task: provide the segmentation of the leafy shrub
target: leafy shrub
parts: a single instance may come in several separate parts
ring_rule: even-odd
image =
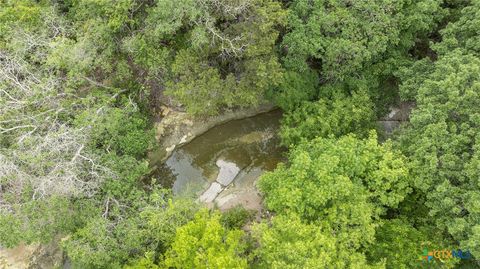
[[[294,145],[304,141],[313,139],[316,137],[327,137],[333,135],[338,137],[350,133],[354,133],[361,137],[366,137],[368,133],[373,127],[374,118],[373,105],[365,92],[354,92],[350,97],[338,91],[332,92],[332,98],[322,98],[315,102],[305,102],[298,108],[284,115],[280,132],[282,143],[288,146]]]
[[[251,220],[254,214],[255,213],[246,209],[240,205],[237,206],[232,208],[222,214],[221,221],[224,226],[228,229],[239,229],[243,227],[247,222]]]

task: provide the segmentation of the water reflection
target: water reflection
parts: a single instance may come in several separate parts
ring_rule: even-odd
[[[213,128],[204,134],[196,138],[186,145],[174,151],[172,155],[158,170],[157,174],[161,179],[161,183],[166,187],[172,187],[174,194],[187,193],[199,194],[209,186],[218,177],[219,171],[218,161],[229,163],[241,170],[235,178],[235,182],[242,182],[242,176],[247,175],[246,171],[255,170],[257,177],[263,170],[272,170],[282,158],[283,149],[279,144],[278,131],[281,112],[277,110],[245,119],[232,121]]]

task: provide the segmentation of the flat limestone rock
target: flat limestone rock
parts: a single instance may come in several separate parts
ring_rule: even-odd
[[[223,189],[223,188],[219,183],[215,182],[213,182],[210,186],[199,198],[200,201],[205,203],[209,203],[214,201],[214,200],[217,196]]]
[[[228,186],[235,178],[240,171],[240,168],[234,163],[232,162],[228,162],[220,159],[216,161],[216,164],[220,169],[219,173],[217,177],[216,181],[224,186]]]
[[[240,205],[246,209],[249,210],[261,211],[262,207],[262,199],[259,193],[253,188],[244,189],[238,190],[232,193],[226,194],[221,194],[215,199],[215,203],[219,206],[220,211],[225,211],[234,207]]]

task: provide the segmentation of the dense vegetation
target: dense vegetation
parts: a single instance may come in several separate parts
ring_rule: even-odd
[[[0,246],[11,247],[24,243],[58,241],[75,268],[418,268],[423,249],[466,249],[474,256],[469,260],[430,261],[429,268],[476,268],[480,254],[480,1],[418,0],[387,1],[307,0],[0,0]],[[258,183],[269,215],[260,221],[252,221],[249,212],[238,208],[222,213],[204,208],[192,199],[175,197],[151,175],[146,153],[155,146],[153,124],[161,105],[204,118],[228,110],[274,101],[284,112],[280,136],[288,151],[288,161],[262,176]],[[387,141],[378,138],[374,121],[401,100],[416,103],[409,120]]]

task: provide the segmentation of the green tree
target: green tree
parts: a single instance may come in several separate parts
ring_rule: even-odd
[[[318,67],[321,76],[327,80],[333,81],[342,80],[351,75],[358,74],[363,68],[386,59],[386,55],[404,54],[414,43],[416,37],[431,30],[435,23],[442,15],[440,1],[427,0],[423,1],[388,1],[380,0],[358,1],[314,0],[316,1],[296,0],[291,3],[289,17],[289,24],[290,32],[285,35],[282,43],[287,53],[284,60],[287,67],[297,70],[307,70],[309,63]]]
[[[291,111],[300,106],[302,106],[303,101],[311,101],[315,99],[318,94],[319,77],[314,71],[298,72],[290,71],[285,73],[283,79],[281,83],[277,89],[270,94],[273,95],[272,99],[285,111]]]
[[[461,50],[457,49],[439,58],[430,74],[426,75],[427,79],[420,83],[416,99],[417,107],[412,113],[410,123],[400,137],[400,147],[409,159],[416,188],[426,195],[426,204],[429,209],[429,217],[439,228],[443,229],[459,241],[462,248],[467,248],[476,256],[480,255],[480,247],[478,243],[479,229],[478,221],[479,215],[478,199],[480,191],[478,183],[478,155],[479,112],[478,114],[480,87],[480,61],[477,57],[470,54],[464,54]]]
[[[222,213],[221,221],[224,227],[228,229],[240,229],[245,226],[248,222],[252,220],[255,214],[255,211],[245,209],[242,205],[238,205]]]
[[[170,246],[174,240],[176,229],[192,219],[198,207],[192,201],[180,199],[173,200],[168,190],[154,189],[151,193],[138,192],[138,196],[130,197],[130,201],[121,200],[111,196],[102,204],[97,205],[97,214],[92,214],[85,224],[71,234],[62,244],[73,264],[79,268],[121,268],[125,264],[132,263],[147,264],[161,261],[164,253]]]
[[[226,230],[222,225],[220,221],[220,214],[216,213],[210,213],[205,209],[198,212],[192,221],[177,229],[176,235],[171,247],[165,255],[165,265],[170,268],[247,268],[247,260],[241,256],[244,250],[244,246],[241,240],[244,233],[240,230]]]
[[[322,228],[335,234],[338,241],[349,246],[354,250],[373,242],[376,224],[380,216],[385,215],[387,208],[396,208],[410,190],[407,170],[404,158],[397,152],[392,149],[390,143],[378,145],[376,136],[373,132],[367,140],[360,140],[351,135],[338,138],[316,138],[310,141],[302,143],[289,151],[289,166],[279,165],[275,171],[264,174],[259,181],[258,186],[265,196],[265,204],[267,208],[280,214],[289,213],[296,213],[305,221],[316,223]]]
[[[284,115],[281,126],[280,135],[282,139],[282,143],[289,146],[297,144],[304,140],[310,140],[316,137],[327,137],[331,135],[338,136],[354,133],[361,137],[366,137],[371,129],[374,128],[374,120],[373,105],[365,91],[353,92],[351,96],[344,94],[334,86],[330,97],[321,98],[317,101],[313,102],[303,102],[302,105]],[[330,87],[323,87],[322,89],[328,91]]]
[[[89,62],[89,57],[99,60],[95,55],[100,54],[95,46],[81,47],[81,35],[86,34],[88,27],[82,30],[80,21],[104,11],[104,7],[98,6],[81,15],[83,8],[98,1],[68,1],[68,7],[62,12],[75,11],[82,19],[70,17],[59,11],[60,5],[55,5],[47,1],[2,1],[0,11],[0,94],[0,182],[1,186],[0,237],[2,245],[14,246],[19,243],[48,242],[59,235],[67,236],[64,246],[73,263],[83,268],[119,266],[128,259],[158,247],[149,245],[150,235],[141,227],[144,220],[135,215],[141,210],[154,205],[141,182],[149,171],[148,163],[143,159],[153,140],[151,125],[137,99],[127,90],[120,89],[112,72],[99,69],[100,63],[84,66],[78,61],[68,62],[73,66],[65,66],[62,61],[70,55],[61,53],[59,42],[68,42],[73,46],[64,49],[69,53]],[[88,42],[96,42],[101,40],[88,37]],[[111,31],[116,36],[118,28]],[[115,74],[122,71],[115,67]],[[92,73],[99,77],[93,80]],[[108,72],[110,81],[105,81]]]
[[[311,269],[316,268],[384,268],[380,263],[373,265],[368,265],[365,256],[361,253],[352,251],[347,245],[340,244],[332,233],[324,230],[316,224],[304,224],[297,215],[278,215],[272,219],[271,226],[264,223],[254,226],[254,237],[259,241],[259,246],[255,251],[259,268],[307,268]]]
[[[120,80],[134,80],[128,66],[125,55],[122,51],[122,39],[138,24],[134,16],[142,11],[143,1],[123,0],[117,1],[113,0],[69,0],[62,3],[71,25],[67,35],[59,35],[52,44],[53,49],[52,53],[48,58],[48,64],[60,69],[68,74],[70,78],[76,81],[84,81],[85,77],[96,78],[95,81],[111,81],[116,78]]]
[[[84,199],[96,194],[103,181],[112,174],[100,161],[100,156],[87,146],[90,135],[88,126],[73,126],[70,120],[83,109],[75,104],[80,103],[84,96],[77,96],[64,88],[64,78],[56,75],[56,70],[46,65],[46,59],[51,52],[51,44],[57,36],[65,34],[65,21],[57,12],[56,8],[44,1],[3,1],[0,5],[0,27],[3,31],[0,35],[0,130],[0,171],[1,197],[0,222],[6,225],[1,225],[2,245],[14,246],[21,241],[28,242],[47,242],[60,233],[69,233],[85,223],[84,215],[91,216],[93,202]]]
[[[3,247],[14,247],[21,243],[26,243],[28,244],[38,242],[47,243],[60,234],[69,234],[75,231],[77,227],[85,224],[87,219],[95,215],[95,204],[87,200],[81,200],[74,203],[69,199],[61,196],[54,196],[47,199],[35,200],[26,200],[22,203],[17,203],[11,206],[11,212],[2,211],[0,215],[0,241]],[[25,198],[31,193],[25,193]]]
[[[152,257],[151,253],[146,253],[145,257],[142,258],[137,261],[133,262],[132,264],[124,266],[125,269],[160,269],[160,266],[156,265],[153,261],[153,257]]]
[[[129,105],[120,108],[112,107],[103,108],[101,117],[97,116],[90,111],[86,111],[77,117],[75,123],[81,126],[87,125],[88,121],[92,120],[92,116],[97,118],[93,123],[92,137],[90,139],[93,146],[99,148],[106,149],[110,152],[114,152],[118,155],[127,155],[139,158],[145,157],[147,150],[151,148],[154,137],[153,130],[149,128],[150,123],[146,116],[141,113],[134,107]]]
[[[165,87],[165,93],[173,97],[178,102],[186,106],[187,111],[193,114],[217,114],[223,107],[244,107],[258,104],[263,98],[266,91],[278,85],[282,77],[282,71],[275,52],[275,43],[279,35],[278,26],[284,25],[286,14],[278,2],[269,0],[236,1],[219,4],[215,1],[205,1],[201,2],[188,0],[178,1],[159,1],[149,9],[143,33],[126,40],[125,45],[134,57],[135,62],[140,66],[147,69],[149,78]]]
[[[449,23],[445,28],[440,31],[442,37],[442,41],[432,46],[437,53],[444,55],[457,48],[461,48],[472,54],[480,55],[480,39],[477,31],[480,26],[480,1],[474,0],[460,10],[459,16],[458,20]]]
[[[442,261],[435,260],[427,261],[421,259],[424,249],[435,250],[452,249],[452,243],[443,241],[443,235],[440,231],[431,226],[422,226],[415,228],[406,221],[401,219],[392,219],[390,220],[385,220],[382,224],[376,231],[376,242],[368,248],[367,253],[368,260],[373,262],[385,260],[386,264],[386,268],[397,269],[417,268],[423,265],[429,268],[453,268],[459,261],[455,259],[451,259]]]

